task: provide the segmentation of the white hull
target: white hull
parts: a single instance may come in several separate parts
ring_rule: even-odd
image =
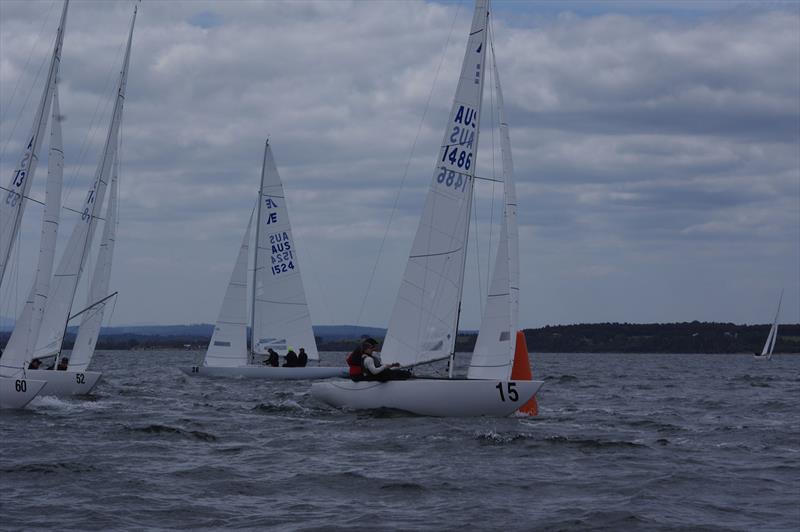
[[[771,355],[753,355],[753,358],[757,360],[769,360],[771,359]]]
[[[188,375],[193,376],[271,380],[304,380],[321,379],[346,376],[348,372],[348,367],[290,367],[252,366],[230,367],[196,366],[178,368]]]
[[[46,382],[42,380],[34,380],[26,378],[12,378],[0,377],[0,409],[20,409],[25,407],[42,389],[45,386]]]
[[[44,396],[48,396],[65,397],[77,395],[85,395],[89,394],[99,381],[102,375],[102,372],[90,371],[80,372],[72,371],[40,370],[26,370],[26,376],[39,380],[46,381],[46,384],[39,395]]]
[[[386,408],[401,410],[420,415],[442,417],[476,417],[481,416],[502,417],[510,415],[532,398],[541,386],[543,381],[452,380],[446,379],[409,379],[411,380],[382,382],[368,381],[356,382],[345,380],[313,384],[311,389],[312,397],[331,406],[356,410]]]

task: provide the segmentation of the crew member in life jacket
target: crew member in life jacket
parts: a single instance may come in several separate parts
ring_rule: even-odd
[[[411,377],[411,373],[406,370],[399,369],[399,363],[388,364],[384,365],[381,361],[379,355],[375,352],[378,342],[371,338],[367,338],[362,343],[360,347],[353,351],[347,360],[349,367],[350,375],[353,380],[375,380],[379,381],[398,380],[403,380]]]

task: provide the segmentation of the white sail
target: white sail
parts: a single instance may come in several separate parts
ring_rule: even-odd
[[[280,350],[304,348],[310,360],[319,359],[310,316],[300,271],[296,247],[293,237],[282,183],[268,141],[265,147],[259,202],[257,210],[256,249],[254,266],[252,348],[255,353],[264,353],[269,348]]]
[[[46,126],[49,111],[57,81],[69,0],[65,0],[58,29],[45,87],[35,116],[31,134],[24,153],[7,188],[2,190],[0,204],[0,285],[3,280],[13,246],[19,233],[26,203],[33,180],[38,160],[39,151]]]
[[[237,367],[247,364],[247,311],[248,303],[247,280],[247,271],[249,247],[253,216],[252,212],[223,301],[205,357],[204,365],[218,367]]]
[[[768,337],[762,350],[761,355],[771,357],[776,342],[778,327],[778,323],[781,305],[782,301],[783,292],[782,290],[779,299],[778,306],[776,312]]]
[[[118,144],[119,129],[122,118],[132,38],[137,9],[135,7],[129,34],[110,125],[100,160],[97,167],[94,180],[85,201],[80,217],[69,239],[52,281],[34,356],[39,357],[49,356],[60,352],[76,290],[85,265],[98,219],[98,212],[103,202],[110,173]]]
[[[516,214],[517,207],[509,130],[505,115],[503,96],[493,46],[492,47],[493,69],[499,115],[503,178],[504,182],[504,215],[493,274],[478,336],[468,372],[468,378],[479,379],[506,379],[510,378],[515,353],[519,300],[519,277],[518,234]]]
[[[0,375],[7,376],[13,375],[23,368],[31,357],[39,331],[47,298],[54,260],[60,211],[64,158],[60,120],[60,109],[58,99],[58,90],[53,91],[52,113],[48,170],[48,176],[45,193],[45,206],[41,233],[40,248],[36,275],[29,296],[8,342],[3,356],[0,360]]]
[[[430,188],[390,320],[382,352],[384,362],[397,362],[405,366],[449,357],[453,351],[462,292],[467,242],[479,132],[479,123],[485,72],[486,40],[488,16],[488,0],[477,0],[458,85],[436,164]]]
[[[87,310],[83,316],[70,358],[69,368],[74,371],[86,371],[92,359],[102,324],[105,307],[111,302],[108,300],[101,302],[108,295],[115,241],[118,203],[119,152],[117,148],[117,154],[111,179],[110,190],[103,231],[99,250],[87,300]]]

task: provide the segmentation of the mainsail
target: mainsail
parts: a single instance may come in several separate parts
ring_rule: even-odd
[[[226,292],[205,358],[205,365],[217,367],[236,367],[245,365],[247,361],[247,303],[248,299],[247,286],[247,270],[249,246],[253,216],[252,212]]]
[[[447,358],[453,353],[460,309],[475,169],[485,71],[488,13],[488,0],[477,0],[458,85],[440,149],[432,180],[392,314],[382,352],[384,362],[398,362],[404,366]]]
[[[48,173],[45,194],[45,206],[41,231],[40,248],[36,274],[29,296],[8,342],[3,356],[0,360],[0,376],[11,376],[19,372],[30,359],[38,336],[46,302],[54,262],[60,210],[64,158],[60,120],[60,110],[57,87],[53,94]]]
[[[257,217],[252,319],[252,348],[254,353],[262,354],[269,348],[284,350],[304,348],[309,359],[319,359],[310,316],[300,271],[296,246],[292,234],[287,206],[282,184],[268,140],[265,147]]]
[[[70,358],[69,368],[74,371],[86,371],[93,356],[102,324],[108,294],[115,241],[118,206],[119,151],[117,149],[110,187],[110,191],[106,213],[104,227],[99,250],[87,300],[87,309],[83,316]]]
[[[500,140],[504,189],[504,215],[494,268],[480,329],[468,371],[468,378],[479,379],[496,379],[505,380],[510,378],[515,349],[519,302],[519,279],[518,234],[516,215],[516,196],[509,130],[505,115],[503,96],[493,46],[492,47],[492,59],[500,126]]]
[[[56,87],[69,0],[65,0],[58,29],[44,90],[35,116],[31,134],[28,138],[25,151],[17,167],[7,188],[2,189],[0,205],[0,285],[3,281],[12,249],[20,231],[24,210],[33,180],[38,160],[39,151],[46,126],[48,114]]]
[[[111,118],[111,122],[92,185],[84,203],[81,215],[68,241],[52,282],[46,307],[34,356],[39,357],[49,356],[60,352],[76,290],[85,265],[98,219],[98,212],[103,202],[111,170],[119,141],[119,130],[122,118],[133,31],[137,11],[135,7],[131,24],[122,68]]]

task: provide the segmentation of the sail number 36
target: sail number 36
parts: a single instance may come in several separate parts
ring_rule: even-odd
[[[507,382],[506,387],[505,394],[504,391],[503,382],[498,382],[496,387],[499,391],[501,401],[506,402],[506,394],[510,401],[515,402],[519,400],[519,396],[517,391],[515,382]]]

